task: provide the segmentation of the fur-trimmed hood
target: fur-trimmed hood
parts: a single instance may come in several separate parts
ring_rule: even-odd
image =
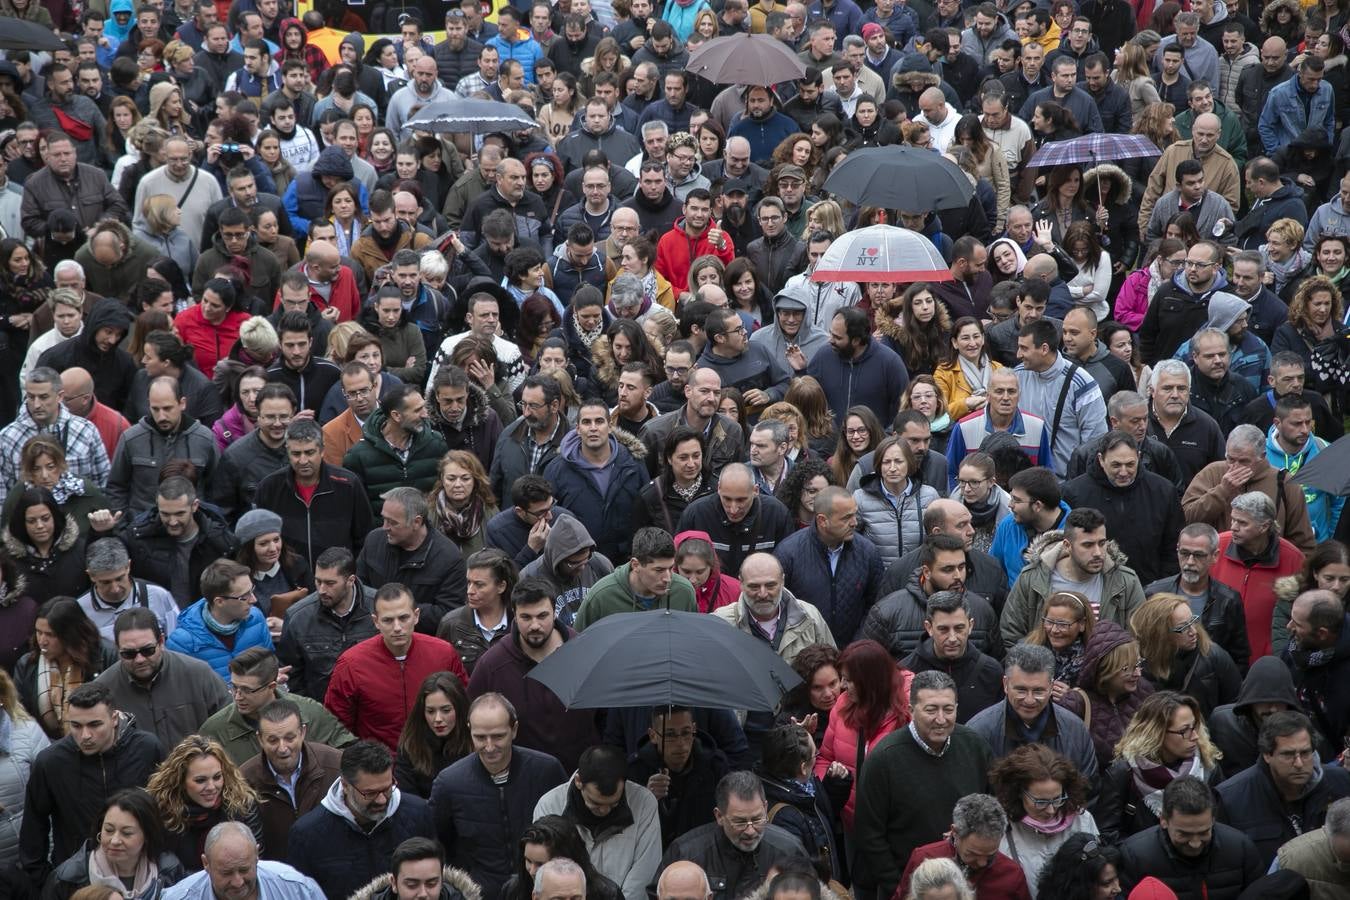
[[[1275,0],[1263,8],[1260,24],[1261,31],[1266,34],[1278,34],[1274,29],[1278,10],[1282,8],[1288,8],[1293,15],[1289,28],[1301,30],[1305,18],[1301,3],[1296,0]]]
[[[490,408],[490,402],[485,391],[470,378],[468,385],[466,410],[464,420],[458,430],[462,432],[469,432],[475,430],[483,423]],[[430,412],[436,422],[448,425],[440,413],[438,404],[433,404]]]
[[[17,561],[29,557],[29,547],[14,536],[7,525],[0,532],[0,543],[9,557]],[[53,549],[63,552],[69,551],[80,538],[78,525],[73,515],[65,514],[62,534]],[[20,596],[17,582],[15,588],[11,590],[11,595],[15,597]]]
[[[645,460],[648,451],[646,446],[639,437],[623,429],[617,428],[611,428],[611,434],[636,460]]]
[[[1097,196],[1097,179],[1102,178],[1108,179],[1104,186],[1105,198],[1109,204],[1121,205],[1126,203],[1131,199],[1132,181],[1126,172],[1117,166],[1110,164],[1100,164],[1083,174],[1083,186],[1084,196]]]
[[[1033,564],[1041,563],[1052,569],[1061,557],[1063,550],[1064,531],[1060,529],[1052,529],[1041,534],[1031,540],[1023,552],[1024,561]],[[1118,546],[1114,540],[1109,540],[1106,545],[1107,555],[1107,563],[1103,570],[1103,574],[1117,567],[1126,566],[1129,558]]]
[[[613,356],[609,335],[602,334],[593,341],[590,349],[593,368],[593,379],[599,383],[602,387],[607,388],[617,385],[617,380],[620,368]]]
[[[482,890],[465,871],[446,865],[442,872],[442,883],[441,900],[446,900],[448,887],[450,891],[449,897],[458,900],[482,900]],[[394,896],[389,892],[390,882],[390,874],[386,873],[377,877],[353,894],[348,900],[376,900],[376,898],[388,898]],[[459,898],[455,897],[458,892]]]
[[[1273,591],[1277,600],[1292,603],[1302,591],[1301,584],[1301,576],[1296,574],[1279,578],[1274,582]]]
[[[0,573],[3,573],[4,579],[0,583],[0,608],[6,608],[11,606],[27,594],[27,581],[24,574],[11,564],[0,565]]]
[[[929,71],[897,71],[892,78],[892,86],[896,89],[902,91],[909,91],[917,94],[928,88],[941,86],[941,77]]]

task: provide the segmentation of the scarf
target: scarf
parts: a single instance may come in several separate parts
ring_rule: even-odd
[[[988,381],[992,374],[992,365],[987,354],[981,357],[982,363],[978,366],[959,353],[957,358],[962,376],[971,389],[971,394],[987,391]]]
[[[77,674],[73,666],[67,665],[63,672],[43,653],[40,653],[37,668],[37,701],[39,718],[48,735],[62,735],[66,734],[65,717],[69,693],[83,684],[83,673]]]
[[[1263,245],[1259,248],[1267,258],[1267,269],[1274,276],[1275,282],[1271,289],[1277,294],[1281,292],[1291,279],[1304,269],[1311,260],[1311,255],[1299,247],[1288,260],[1281,262],[1270,259],[1266,251],[1268,245]]]
[[[0,277],[0,286],[9,299],[8,305],[20,314],[31,313],[47,301],[51,288],[43,284],[45,279],[39,274],[30,272],[27,276],[17,276],[6,273]],[[30,257],[30,269],[39,265],[35,258]]]
[[[362,224],[359,218],[353,220],[350,228],[344,229],[340,223],[334,218],[330,220],[335,227],[337,238],[337,244],[340,254],[344,256],[350,256],[352,247],[359,239],[362,228]]]
[[[133,886],[129,889],[107,859],[101,847],[90,853],[88,864],[89,884],[106,886],[121,894],[126,900],[154,896],[158,891],[158,869],[156,863],[145,856],[139,861],[132,879]]]
[[[944,412],[943,414],[934,419],[930,420],[930,429],[933,434],[940,434],[950,429],[953,423],[949,414]]]
[[[700,490],[703,486],[703,478],[701,475],[699,480],[687,488],[682,488],[672,476],[670,483],[671,489],[682,499],[687,503],[691,503],[697,496]]]
[[[1147,301],[1151,305],[1157,290],[1164,280],[1161,275],[1159,269],[1158,261],[1156,258],[1147,268],[1148,279],[1147,292]]]
[[[438,514],[442,517],[442,531],[457,544],[465,543],[478,533],[482,523],[484,506],[481,497],[474,496],[464,511],[458,511],[451,507],[444,492],[438,494],[437,503]]]
[[[1305,670],[1309,668],[1328,665],[1335,659],[1335,646],[1320,650],[1311,651],[1296,647],[1291,641],[1290,646],[1290,655],[1301,670]]]
[[[977,530],[994,524],[996,517],[1001,507],[999,492],[1003,489],[994,484],[985,500],[975,505],[965,500],[966,506],[972,517],[972,524]]]
[[[1056,659],[1054,680],[1071,685],[1076,684],[1083,665],[1084,644],[1080,637],[1062,651],[1053,651]]]
[[[52,493],[59,506],[65,506],[72,497],[85,497],[85,485],[84,480],[68,471],[62,475],[52,489]]]
[[[1145,757],[1138,757],[1127,761],[1131,770],[1134,787],[1154,816],[1161,816],[1164,790],[1172,780],[1185,776],[1194,776],[1203,781],[1207,780],[1207,773],[1199,754],[1180,761],[1174,769]]]
[[[1051,822],[1042,822],[1029,815],[1023,817],[1020,821],[1026,827],[1042,835],[1051,835],[1063,833],[1073,826],[1077,818],[1077,813],[1072,814],[1061,814],[1059,818]]]
[[[646,305],[648,306],[656,302],[657,294],[657,287],[656,274],[654,269],[649,269],[647,273],[642,280],[642,287]]]
[[[589,352],[594,341],[600,337],[603,332],[603,316],[600,324],[593,331],[587,331],[582,328],[574,313],[573,314],[573,324],[579,339]]]
[[[590,832],[593,842],[598,844],[604,835],[618,833],[634,824],[635,820],[630,806],[625,796],[608,814],[601,816],[594,814],[586,804],[579,789],[573,781],[568,788],[568,794],[564,815],[576,825],[585,828]]]
[[[223,624],[219,622],[213,617],[209,611],[204,609],[202,613],[202,619],[207,629],[217,635],[224,637],[229,637],[235,635],[239,630],[245,620],[239,620],[228,625]]]

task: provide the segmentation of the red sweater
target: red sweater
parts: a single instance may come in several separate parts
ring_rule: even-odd
[[[337,309],[339,314],[339,322],[351,321],[357,318],[361,308],[362,302],[355,278],[349,266],[341,265],[338,276],[331,289],[329,298],[327,300],[310,284],[310,299],[321,312],[331,306]],[[279,308],[281,303],[281,297],[279,289],[274,302],[274,309]],[[303,274],[308,271],[303,263],[298,270]]]
[[[218,361],[227,357],[231,348],[238,339],[241,326],[250,317],[248,313],[240,311],[229,312],[221,324],[215,325],[206,320],[201,310],[201,305],[197,304],[181,312],[175,319],[175,326],[181,341],[193,347],[198,369],[210,379]]]
[[[378,634],[349,648],[338,658],[323,704],[358,738],[380,741],[396,751],[399,737],[422,682],[432,673],[450,671],[467,687],[468,677],[457,651],[447,642],[431,635],[413,634],[413,642],[405,659],[401,662],[393,657]]]
[[[1278,545],[1267,554],[1249,566],[1239,560],[1237,548],[1231,546],[1232,532],[1222,532],[1219,538],[1218,557],[1212,565],[1210,576],[1240,593],[1245,614],[1252,661],[1272,653],[1272,636],[1273,614],[1276,603],[1274,584],[1279,578],[1300,573],[1305,556],[1294,544],[1283,538],[1278,538]]]
[[[1000,851],[988,868],[967,877],[975,891],[976,900],[1030,900],[1030,894],[1025,875],[1020,866]],[[955,859],[955,848],[949,840],[945,839],[919,847],[913,851],[904,872],[898,890],[891,900],[903,900],[908,896],[910,880],[915,869],[926,860],[938,858]]]

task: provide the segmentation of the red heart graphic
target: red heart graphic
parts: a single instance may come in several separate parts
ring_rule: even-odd
[[[878,247],[870,247],[865,249],[865,253],[869,256],[876,256],[878,252]]]

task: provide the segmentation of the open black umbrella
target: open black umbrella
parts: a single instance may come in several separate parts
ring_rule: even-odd
[[[537,127],[537,122],[519,107],[510,103],[470,98],[456,98],[426,104],[405,125],[409,130],[440,134],[445,133],[486,134],[496,132],[512,132]]]
[[[43,27],[32,21],[14,18],[0,18],[0,49],[7,50],[51,51],[64,48],[65,44],[53,30]]]
[[[893,145],[861,149],[849,154],[825,180],[824,189],[829,195],[846,199],[856,204],[912,212],[964,207],[974,194],[973,184],[958,166],[940,154],[928,149]]]
[[[618,708],[674,705],[718,709],[773,710],[787,691],[801,683],[801,678],[769,646],[713,615],[660,609],[652,611],[615,614],[599,620],[536,666],[527,676],[548,686],[568,708]]]
[[[1334,441],[1304,465],[1292,476],[1292,480],[1307,487],[1324,491],[1333,496],[1350,496],[1350,434]]]

